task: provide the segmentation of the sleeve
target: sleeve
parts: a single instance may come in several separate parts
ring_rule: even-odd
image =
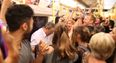
[[[30,43],[32,48],[36,48],[34,47],[39,44],[40,40],[40,38],[36,35],[38,34],[32,34],[31,39],[31,43]]]

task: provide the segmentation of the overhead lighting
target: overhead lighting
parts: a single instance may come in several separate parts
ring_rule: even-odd
[[[60,3],[64,5],[69,6],[74,8],[77,7],[77,2],[76,2],[73,0],[60,0]]]

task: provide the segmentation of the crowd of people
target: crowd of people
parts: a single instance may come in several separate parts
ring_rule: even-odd
[[[77,12],[75,16],[62,16],[59,18],[57,23],[48,22],[42,27],[37,30],[31,34],[30,33],[32,32],[34,20],[33,19],[34,14],[33,9],[29,6],[25,4],[12,4],[11,0],[3,0],[0,13],[0,63],[116,63],[116,27],[114,26],[115,22],[108,16],[107,17],[103,16],[95,17],[93,13],[92,12],[86,13],[82,12],[84,11],[77,10]]]

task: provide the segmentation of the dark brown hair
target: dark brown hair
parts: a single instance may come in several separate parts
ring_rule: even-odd
[[[87,42],[88,43],[90,39],[90,32],[88,28],[84,26],[75,26],[73,29],[72,38],[71,36],[72,41],[74,44],[77,43],[77,34],[80,34],[80,38],[82,42]]]

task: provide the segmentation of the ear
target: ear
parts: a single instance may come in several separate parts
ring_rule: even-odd
[[[28,27],[27,23],[23,23],[22,26],[21,25],[22,30],[26,31],[28,28]]]

